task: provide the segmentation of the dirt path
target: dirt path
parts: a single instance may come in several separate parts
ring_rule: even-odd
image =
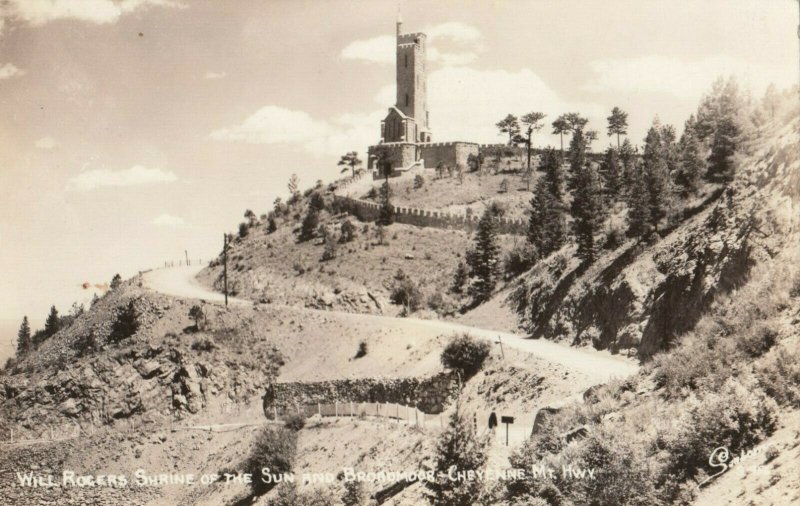
[[[500,341],[504,347],[515,349],[532,354],[540,358],[583,373],[593,378],[600,384],[614,377],[626,377],[638,371],[638,366],[633,360],[583,348],[576,348],[540,339],[535,340],[516,334],[485,329],[444,321],[426,320],[326,311],[325,314],[334,315],[345,320],[349,319],[357,322],[372,319],[387,328],[402,328],[407,331],[435,329],[453,333],[467,332],[474,336],[496,342]],[[168,295],[185,298],[200,299],[208,302],[219,303],[224,302],[224,296],[201,285],[195,277],[204,266],[192,266],[175,268],[154,270],[144,275],[145,285],[151,289]],[[229,297],[229,305],[252,305],[251,301]],[[321,311],[308,308],[307,311]]]

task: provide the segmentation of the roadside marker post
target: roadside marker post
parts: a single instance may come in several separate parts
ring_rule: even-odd
[[[504,423],[506,426],[506,446],[510,445],[509,444],[509,425],[514,423],[514,417],[510,416],[501,416],[501,423]]]

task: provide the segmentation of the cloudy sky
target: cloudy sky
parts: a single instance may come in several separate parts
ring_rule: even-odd
[[[393,38],[397,1],[0,0],[0,318],[17,320],[27,313],[38,327],[51,302],[65,309],[83,293],[80,284],[106,282],[116,271],[126,276],[184,254],[206,258],[220,250],[223,230],[233,231],[246,208],[265,213],[275,196],[286,194],[286,180],[295,171],[304,185],[336,177],[338,156],[353,149],[362,153],[378,137],[380,119],[394,98]],[[796,82],[798,73],[797,6],[796,0],[646,1],[400,1],[406,31],[425,31],[429,36],[429,106],[434,140],[503,141],[492,125],[506,114],[544,111],[551,122],[561,112],[578,111],[591,118],[592,127],[604,132],[604,118],[614,105],[630,112],[631,138],[638,145],[654,115],[679,127],[718,74],[736,74],[759,96],[771,80],[784,87]],[[553,145],[557,140],[543,133],[536,142]],[[596,150],[609,141],[602,135]]]

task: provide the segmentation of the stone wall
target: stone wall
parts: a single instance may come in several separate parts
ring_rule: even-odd
[[[457,229],[471,232],[476,229],[480,218],[478,215],[454,214],[444,212],[394,206],[395,214],[395,222],[411,225],[448,229]],[[379,214],[379,207],[377,203],[338,195],[334,197],[339,206],[362,221],[375,221]],[[498,222],[498,233],[504,234],[523,235],[527,232],[527,223],[523,220],[500,218]]]
[[[399,172],[395,173],[397,169],[408,167],[416,161],[416,145],[412,143],[400,142],[395,143],[385,143],[368,147],[368,170],[376,169],[374,157],[380,153],[386,153],[389,162],[393,170],[392,175],[399,175]]]
[[[449,402],[458,392],[458,381],[456,375],[448,372],[444,372],[433,376],[421,378],[376,378],[346,379],[315,382],[291,382],[271,384],[263,397],[265,413],[270,414],[275,409],[279,412],[296,410],[303,406],[320,403],[349,402],[394,403],[410,406],[415,406],[421,411],[428,414],[441,413]]]
[[[467,160],[470,154],[477,155],[480,147],[477,143],[463,142],[443,142],[441,143],[434,143],[418,144],[419,150],[418,158],[423,159],[426,168],[435,168],[440,162],[445,166],[454,167],[461,166],[466,170],[468,166]]]

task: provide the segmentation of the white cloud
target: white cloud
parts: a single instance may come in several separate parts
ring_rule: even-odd
[[[270,105],[260,109],[245,119],[243,123],[239,125],[214,131],[210,135],[211,139],[226,141],[237,141],[260,144],[270,144],[300,142],[309,140],[329,133],[329,126],[324,121],[316,121],[307,113]]]
[[[10,79],[10,78],[22,76],[26,73],[24,70],[20,69],[10,62],[0,66],[0,80]]]
[[[35,26],[39,26],[58,19],[71,19],[99,24],[114,23],[123,15],[144,7],[155,6],[181,8],[185,6],[177,1],[169,0],[124,0],[120,1],[106,0],[9,0],[6,10],[7,15],[27,22]]]
[[[767,61],[754,65],[737,58],[721,55],[692,60],[656,55],[650,55],[628,59],[606,59],[591,61],[590,66],[597,75],[581,87],[592,92],[657,93],[669,94],[682,98],[697,100],[704,91],[709,90],[716,77],[733,75],[745,86],[758,94],[762,93],[771,81],[780,86],[789,86],[794,80],[796,69],[783,66],[770,66]]]
[[[152,220],[151,224],[161,227],[173,228],[177,228],[185,225],[185,220],[181,217],[168,214],[165,213],[160,215]]]
[[[422,31],[428,35],[427,57],[429,61],[441,63],[446,66],[463,65],[471,63],[477,59],[476,51],[483,51],[482,34],[478,29],[472,26],[457,22],[450,22],[429,27]],[[374,38],[353,41],[342,50],[340,55],[343,59],[364,61],[364,62],[390,65],[395,63],[396,54],[396,36],[382,35]],[[440,48],[439,44],[446,40],[470,50],[446,51]]]
[[[395,61],[396,38],[394,36],[385,35],[363,40],[357,40],[351,43],[342,50],[340,55],[343,59],[358,60],[371,63],[388,64],[393,64]]]
[[[55,148],[59,144],[51,137],[47,136],[39,139],[35,142],[35,147],[39,149],[48,150]]]
[[[473,43],[480,42],[483,37],[481,32],[473,26],[458,22],[448,22],[428,27],[422,31],[428,36],[429,43],[439,39],[449,39],[455,42],[462,43]]]
[[[225,78],[227,74],[224,72],[217,72],[210,71],[206,72],[203,78],[207,80],[212,80],[221,79]]]
[[[135,165],[128,169],[115,171],[107,169],[96,169],[85,171],[70,179],[67,190],[88,191],[103,187],[120,187],[174,182],[179,178],[172,172],[154,168],[150,168],[139,165]]]

